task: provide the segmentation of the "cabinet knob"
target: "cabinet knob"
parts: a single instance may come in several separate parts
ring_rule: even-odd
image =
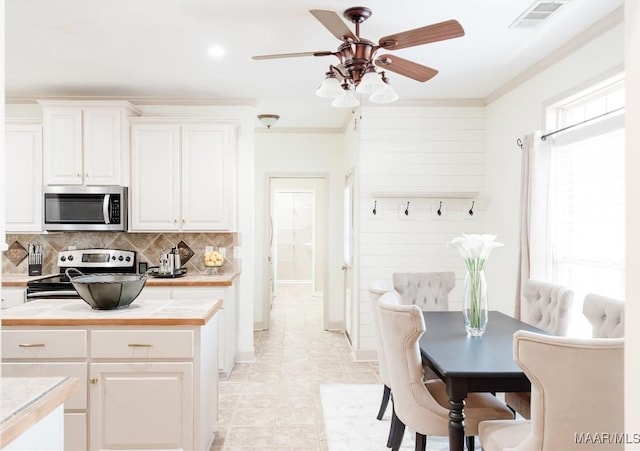
[[[89,178],[89,174],[87,173],[86,172],[86,177]]]
[[[174,219],[174,224],[177,224],[178,223],[177,219]]]
[[[184,225],[186,222],[186,221],[183,217],[182,222]]]
[[[81,177],[81,173],[77,173],[77,177]]]
[[[97,384],[98,380],[98,378],[90,378],[89,380],[90,384]]]

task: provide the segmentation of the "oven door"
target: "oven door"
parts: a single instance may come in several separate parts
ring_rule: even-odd
[[[54,300],[81,299],[76,290],[61,290],[39,291],[31,291],[27,288],[26,301],[27,302],[38,300]]]

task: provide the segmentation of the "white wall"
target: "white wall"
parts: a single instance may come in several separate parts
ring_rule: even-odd
[[[577,88],[587,85],[594,79],[621,69],[624,61],[624,25],[620,24],[487,106],[487,193],[490,200],[487,216],[487,230],[498,235],[499,239],[505,246],[493,254],[486,270],[488,280],[500,280],[500,284],[490,283],[490,306],[509,314],[514,314],[516,276],[518,263],[521,153],[516,144],[517,139],[535,130],[543,128],[545,104]]]
[[[627,155],[626,159],[627,173],[626,179],[627,243],[626,275],[625,336],[626,345],[625,352],[625,401],[625,429],[628,434],[640,434],[640,412],[636,403],[640,396],[640,352],[640,328],[634,327],[636,319],[640,320],[640,280],[637,276],[640,272],[640,131],[638,125],[640,121],[640,51],[640,3],[636,0],[627,0],[625,13],[626,43],[626,76],[628,81],[626,85],[626,137]],[[633,446],[629,445],[626,449],[640,449],[640,442]]]
[[[268,313],[265,308],[267,304],[268,268],[267,260],[268,238],[265,223],[267,212],[265,211],[269,194],[267,181],[269,176],[301,175],[306,176],[328,175],[328,196],[327,203],[329,214],[327,219],[328,267],[327,273],[328,283],[328,291],[325,295],[325,300],[328,304],[326,322],[328,329],[343,329],[342,276],[342,191],[344,184],[343,158],[344,146],[342,133],[279,133],[273,130],[268,133],[259,133],[255,135],[255,183],[257,188],[255,202],[255,220],[256,244],[254,265],[256,295],[254,305],[254,320],[256,328],[263,328]]]
[[[456,275],[456,287],[450,295],[450,309],[461,309],[465,269],[462,258],[445,244],[460,233],[487,233],[484,226],[487,201],[484,195],[485,187],[485,107],[436,106],[414,107],[362,107],[358,156],[357,198],[358,218],[357,224],[358,238],[356,274],[358,279],[357,304],[353,310],[359,317],[358,337],[351,337],[356,358],[365,359],[374,357],[375,345],[368,288],[371,283],[379,279],[391,280],[393,272],[455,271]],[[474,216],[467,214],[474,200]],[[442,200],[442,217],[436,214]],[[403,215],[409,201],[409,216]],[[371,214],[375,200],[377,215]]]

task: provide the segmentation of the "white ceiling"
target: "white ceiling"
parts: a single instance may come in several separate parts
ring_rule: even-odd
[[[5,66],[6,94],[7,98],[36,98],[64,96],[129,98],[135,102],[156,99],[202,103],[255,105],[258,113],[276,113],[282,115],[277,127],[341,127],[346,111],[330,107],[326,99],[317,98],[314,93],[329,65],[338,61],[332,56],[253,61],[251,55],[313,51],[335,51],[340,42],[309,13],[310,8],[332,10],[341,14],[346,7],[357,5],[335,0],[42,0],[5,0]],[[484,99],[499,88],[621,6],[625,0],[571,0],[537,29],[509,29],[509,25],[532,4],[532,0],[368,0],[365,5],[374,11],[372,17],[361,25],[360,35],[375,42],[382,36],[456,18],[466,31],[465,37],[396,51],[398,56],[438,69],[441,73],[424,84],[389,72],[389,77],[402,102],[441,99]],[[206,51],[213,43],[226,47],[226,55],[220,59],[211,58]]]

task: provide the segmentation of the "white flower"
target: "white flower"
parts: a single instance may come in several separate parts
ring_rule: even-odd
[[[503,244],[495,241],[496,235],[482,234],[464,234],[455,238],[448,243],[449,246],[457,249],[465,261],[469,270],[482,270],[491,250],[497,247],[503,246]]]

